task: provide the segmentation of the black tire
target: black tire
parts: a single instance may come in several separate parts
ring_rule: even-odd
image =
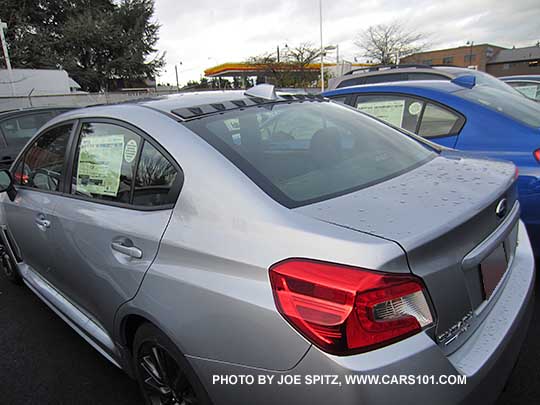
[[[17,267],[9,257],[8,253],[3,253],[0,258],[0,264],[2,268],[3,273],[8,280],[17,285],[22,285],[23,283],[21,276]]]
[[[135,335],[133,346],[133,361],[136,378],[146,403],[150,405],[164,404],[171,405],[210,405],[211,402],[202,384],[185,358],[177,347],[168,337],[152,324],[146,323],[139,327]]]

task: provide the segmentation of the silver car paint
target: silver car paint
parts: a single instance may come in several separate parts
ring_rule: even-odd
[[[477,329],[474,335],[450,356],[445,355],[428,334],[420,333],[390,346],[362,354],[351,356],[335,356],[327,354],[312,346],[300,362],[293,368],[284,372],[280,372],[190,356],[188,358],[205,385],[215,405],[256,403],[263,405],[272,405],[279,403],[341,404],[346,405],[369,404],[472,404],[492,404],[501,392],[517,358],[532,315],[535,279],[534,261],[525,226],[519,222],[519,243],[513,263],[504,286],[493,299],[493,306],[483,323]],[[276,380],[282,376],[300,375],[302,379],[307,375],[339,375],[341,381],[345,382],[345,375],[423,375],[437,378],[442,375],[467,375],[467,385],[411,384],[378,385],[374,384],[330,385],[241,385],[213,384],[213,375],[246,375],[272,375]],[[267,352],[279,356],[281,352]]]
[[[157,253],[160,239],[169,220],[172,210],[146,211],[138,211],[80,200],[74,198],[61,197],[64,201],[54,214],[57,225],[49,229],[51,242],[55,247],[53,268],[46,278],[73,303],[90,317],[107,330],[113,330],[115,312],[110,308],[117,308],[135,295],[146,271],[150,266]],[[112,249],[111,244],[120,241],[136,247],[143,251],[142,259],[136,259]]]
[[[469,345],[485,354],[477,374],[484,375],[498,362],[497,350],[512,339],[514,324],[521,326],[528,324],[522,313],[530,303],[530,292],[534,276],[534,265],[526,233],[520,231],[521,242],[512,269],[513,277],[508,277],[486,319],[473,335],[448,358],[426,331],[391,346],[362,355],[341,357],[327,355],[314,348],[277,313],[268,279],[268,266],[289,257],[306,257],[392,272],[409,272],[408,258],[399,243],[347,227],[334,225],[306,213],[307,209],[289,210],[274,202],[232,164],[201,139],[162,113],[136,105],[118,105],[73,111],[51,121],[48,126],[63,120],[90,117],[112,118],[129,122],[154,137],[179,163],[185,173],[185,183],[166,229],[157,255],[134,298],[117,307],[122,297],[108,297],[102,307],[110,301],[110,316],[114,316],[114,327],[108,326],[104,329],[118,345],[125,343],[124,320],[130,315],[140,315],[153,322],[169,336],[186,355],[204,382],[214,372],[242,370],[253,373],[268,370],[306,373],[407,370],[411,372],[426,370],[439,375],[452,371],[451,360]],[[489,328],[488,317],[504,316],[513,327],[503,328],[501,341],[478,345],[485,328]],[[373,399],[382,392],[380,387],[348,387],[339,397],[343,403],[356,403],[363,399]],[[215,403],[244,403],[246,391],[207,386]],[[270,403],[276,390],[250,389],[250,402]],[[92,226],[100,222],[102,205],[88,202],[97,208],[86,210],[86,224]],[[390,396],[397,392],[402,399],[427,398],[419,390],[385,389]],[[465,398],[481,381],[479,376],[478,381],[465,387],[451,387],[456,392],[449,399]],[[328,403],[329,390],[318,388],[314,403]],[[150,106],[166,109],[179,100],[166,99]],[[289,390],[288,402],[302,397],[304,390]],[[102,281],[116,279],[110,273],[114,269],[100,269]],[[28,190],[36,200],[50,198],[49,194]],[[493,196],[501,186],[500,182],[486,189]],[[422,209],[409,212],[422,223]],[[7,195],[1,197],[4,218],[6,217]],[[514,287],[508,287],[516,277],[525,280]],[[90,275],[98,288],[99,275]],[[60,197],[63,204],[72,203],[67,197]],[[110,216],[110,221],[122,223],[122,219]],[[211,96],[214,101],[225,95]],[[500,164],[501,170],[506,171],[508,166]],[[59,206],[57,213],[67,214]],[[118,363],[124,366],[123,359],[117,358]],[[435,386],[424,392],[437,391]],[[111,294],[121,291],[110,288]],[[137,279],[142,271],[135,270]],[[187,97],[183,103],[193,102]],[[515,353],[504,360],[515,358]]]

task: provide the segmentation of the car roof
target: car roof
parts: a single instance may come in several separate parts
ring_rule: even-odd
[[[55,106],[48,106],[46,107],[29,107],[0,111],[0,119],[3,119],[7,117],[16,116],[16,115],[37,112],[42,112],[62,110],[71,110],[75,107]]]
[[[148,107],[169,113],[173,110],[192,107],[200,105],[222,103],[227,101],[240,99],[245,97],[243,90],[225,90],[221,91],[209,91],[182,93],[135,101],[134,103],[140,105]]]
[[[507,76],[499,77],[500,80],[510,80],[514,81],[515,80],[527,80],[540,81],[540,75],[515,75],[511,76]]]
[[[432,90],[448,93],[452,93],[463,89],[463,87],[447,80],[412,80],[410,81],[404,81],[388,82],[371,84],[343,87],[325,92],[324,95],[331,94],[331,95],[355,93],[356,92],[383,91],[385,90],[393,92],[399,91],[401,90],[405,92],[409,90],[417,89]]]
[[[107,114],[116,109],[123,109],[131,107],[142,107],[163,113],[178,121],[185,121],[236,109],[240,109],[252,106],[282,102],[317,100],[322,102],[325,98],[318,94],[284,91],[276,90],[274,99],[252,94],[244,90],[223,90],[221,91],[209,91],[182,93],[133,100],[116,103],[94,105],[76,109],[62,115],[62,119],[76,119],[95,114]],[[53,119],[53,123],[59,120]]]

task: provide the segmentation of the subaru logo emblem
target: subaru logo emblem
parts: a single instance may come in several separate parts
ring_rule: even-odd
[[[502,218],[506,215],[507,211],[507,202],[506,198],[504,198],[500,200],[495,210],[497,217]]]

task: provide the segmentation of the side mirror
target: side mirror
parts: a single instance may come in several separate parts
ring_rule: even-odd
[[[15,191],[13,180],[10,172],[11,171],[3,169],[5,170],[0,170],[0,193],[5,192],[7,192],[8,196],[12,202],[15,198],[16,194],[16,189]]]

